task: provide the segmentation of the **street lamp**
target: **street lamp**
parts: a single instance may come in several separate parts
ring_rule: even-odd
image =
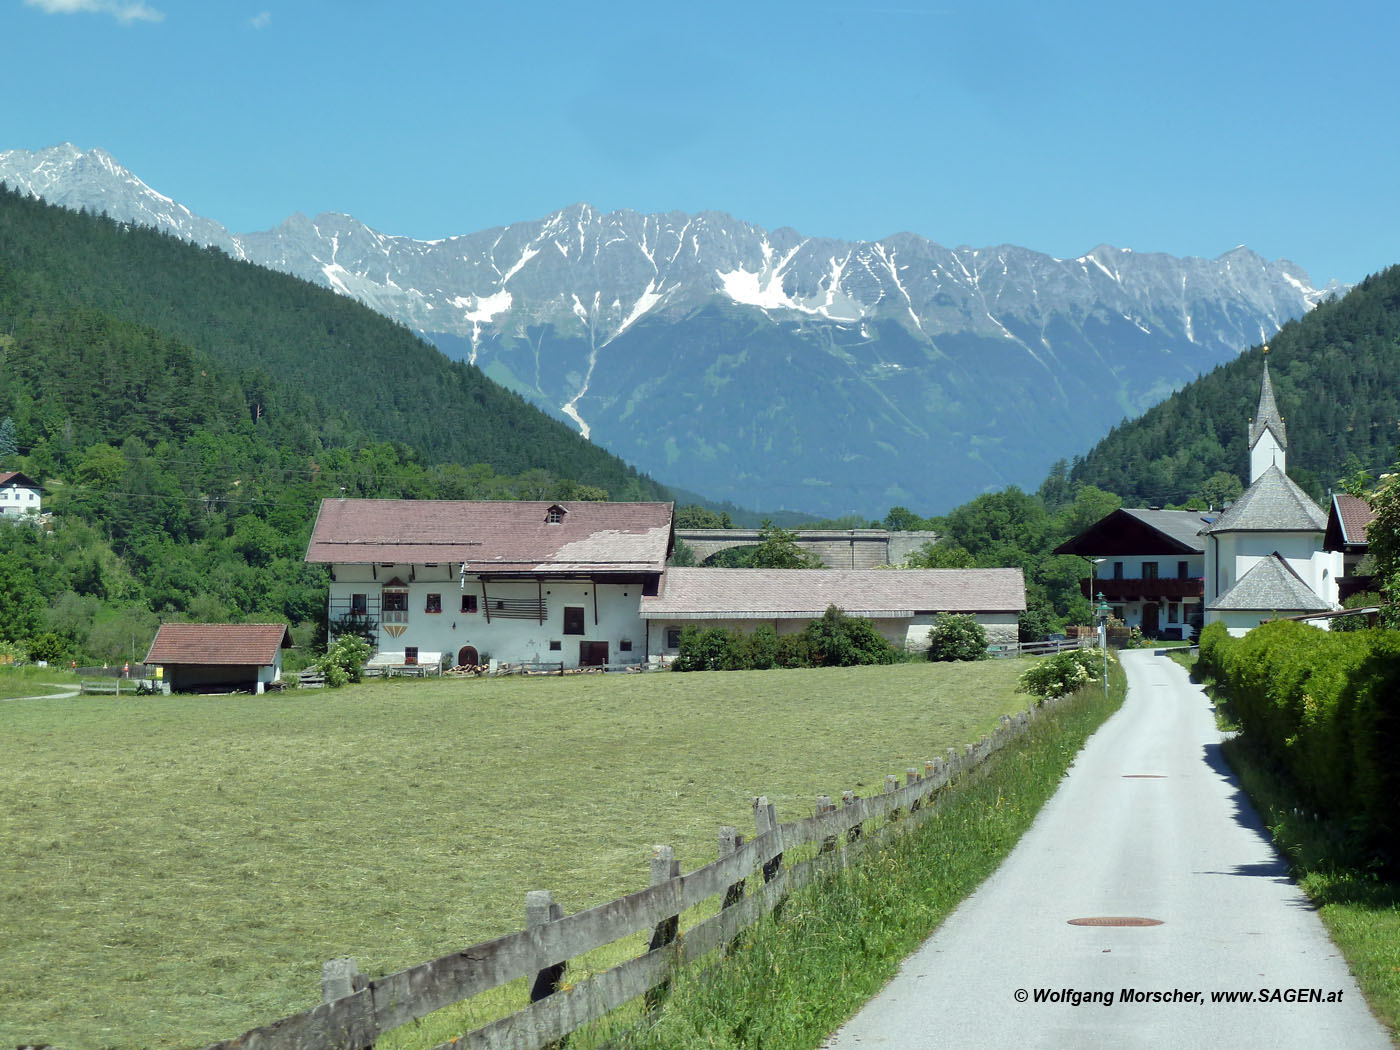
[[[1099,639],[1103,654],[1103,686],[1105,699],[1108,695],[1107,684],[1107,621],[1111,610],[1105,599],[1104,594],[1100,591],[1097,596],[1098,602],[1095,610],[1099,633]]]

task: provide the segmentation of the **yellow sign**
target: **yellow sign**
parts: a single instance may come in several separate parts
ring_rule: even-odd
[[[155,679],[159,680],[163,679],[163,666],[158,666],[155,670]]]

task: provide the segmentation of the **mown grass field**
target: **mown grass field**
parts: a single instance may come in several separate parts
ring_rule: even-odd
[[[21,697],[50,695],[64,689],[77,689],[80,679],[74,674],[62,670],[47,668],[0,666],[0,701]]]
[[[0,1043],[49,1042],[66,1048],[199,1046],[318,1002],[320,965],[328,957],[355,956],[363,973],[384,974],[521,926],[526,890],[549,889],[570,912],[645,886],[652,843],[671,843],[686,870],[712,859],[720,823],[751,831],[751,798],[766,793],[784,820],[809,813],[817,793],[877,792],[884,777],[975,738],[1028,700],[1013,690],[1018,661],[821,670],[385,683],[264,698],[81,698],[0,705]]]

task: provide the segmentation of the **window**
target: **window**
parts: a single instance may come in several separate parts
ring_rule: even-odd
[[[1167,606],[1167,622],[1173,623],[1177,623],[1181,622],[1180,613],[1180,607],[1179,603],[1173,602],[1169,602]]]
[[[1144,562],[1142,566],[1142,579],[1147,580],[1156,580],[1158,577],[1158,562]]]
[[[562,642],[559,640],[551,640],[549,643],[549,651],[562,651]]]
[[[678,627],[668,627],[665,631],[665,640],[666,648],[671,649],[678,649],[680,645],[681,635],[681,629]]]
[[[391,591],[386,589],[383,593],[383,611],[388,612],[407,612],[407,591],[403,590]]]
[[[1124,613],[1125,611],[1123,606],[1112,606],[1111,613],[1112,617],[1120,621],[1124,621],[1125,619]]]
[[[585,611],[583,607],[565,607],[563,615],[564,625],[563,633],[567,635],[583,635],[585,631],[585,624],[584,617]]]
[[[441,595],[438,593],[429,593],[426,597],[426,601],[425,612],[430,614],[441,613]]]
[[[352,615],[362,616],[367,614],[367,594],[361,593],[351,594],[350,611]]]
[[[629,639],[623,639],[619,641],[619,651],[628,652],[632,651],[632,641]]]
[[[461,607],[460,611],[463,613],[474,613],[478,612],[478,600],[476,595],[472,594],[463,594],[461,597]]]
[[[1189,578],[1189,563],[1184,560],[1178,562],[1178,571],[1177,573],[1178,579],[1185,579]]]
[[[418,662],[419,650],[417,646],[406,646],[405,651],[405,665],[416,665]]]
[[[566,511],[558,505],[554,505],[549,508],[546,514],[546,524],[557,524],[562,523]]]
[[[1113,564],[1113,579],[1118,580],[1123,579],[1123,562],[1119,561],[1115,561]]]

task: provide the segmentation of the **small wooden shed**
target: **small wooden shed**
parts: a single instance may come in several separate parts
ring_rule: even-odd
[[[262,694],[268,684],[280,680],[282,665],[281,651],[293,645],[286,624],[209,624],[167,623],[160,626],[145,659],[146,664],[161,667],[167,688],[173,691],[195,691],[203,689],[240,689]]]

